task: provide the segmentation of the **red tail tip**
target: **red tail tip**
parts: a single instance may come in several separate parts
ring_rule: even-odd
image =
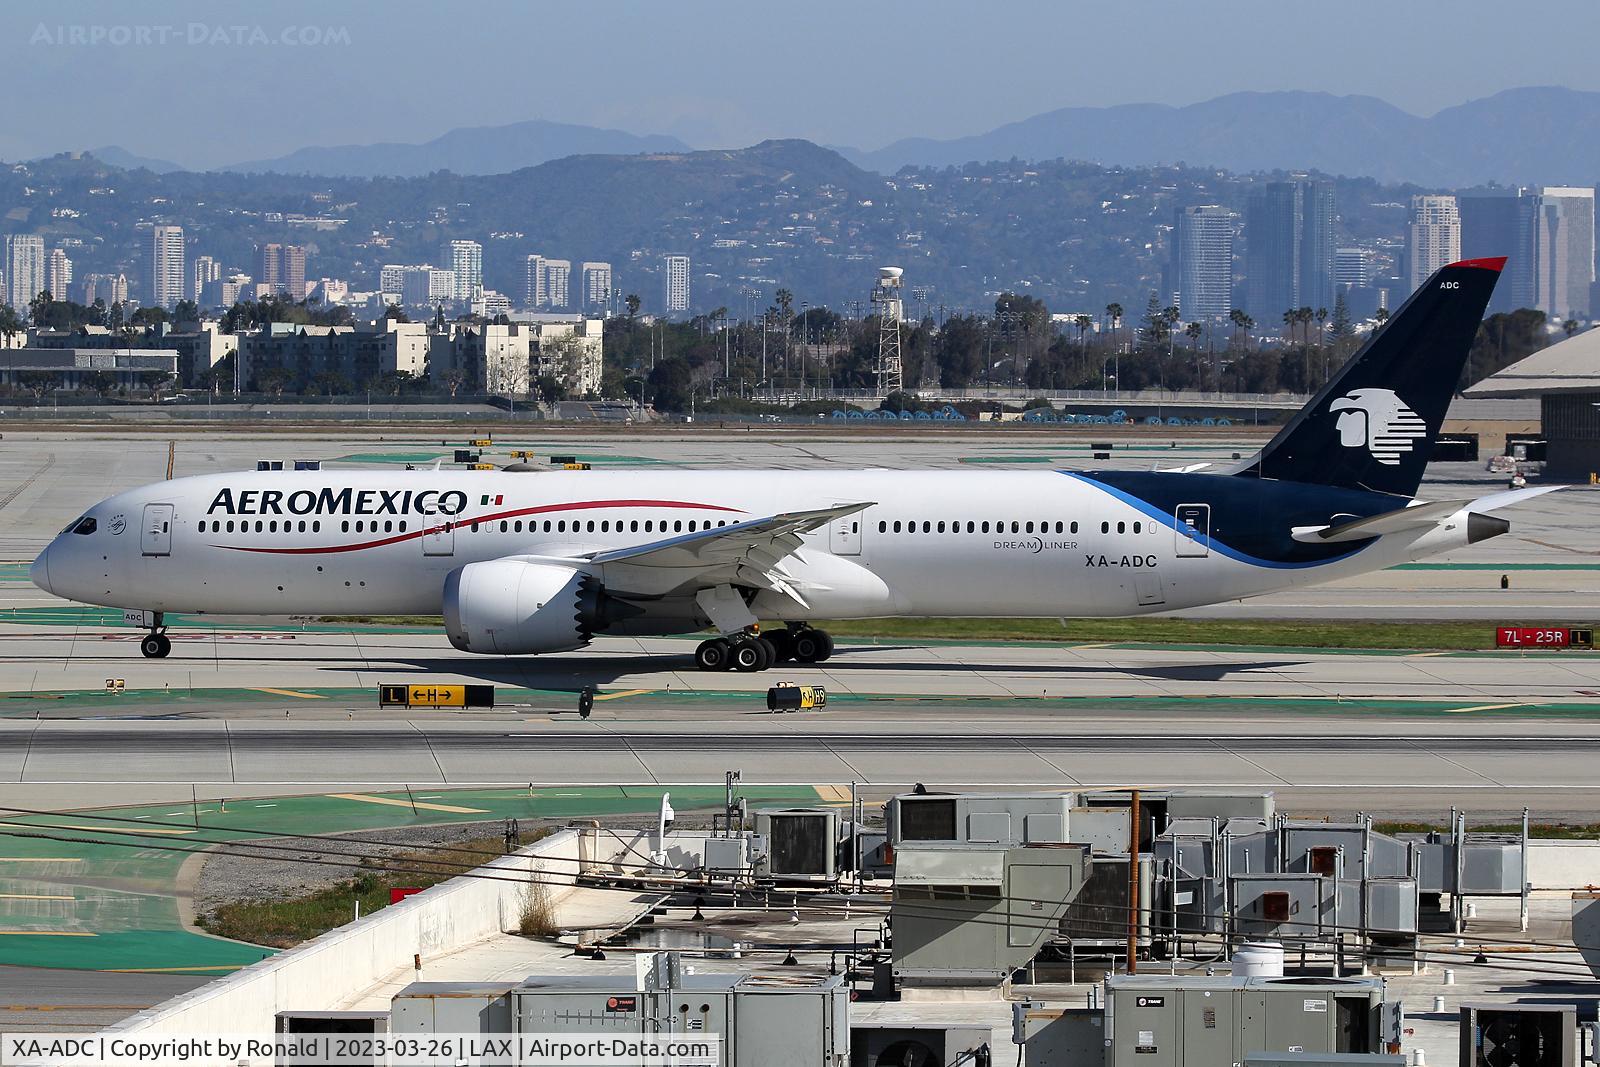
[[[1507,261],[1507,257],[1490,257],[1458,261],[1447,265],[1451,268],[1466,268],[1490,270],[1498,273],[1502,271]]]

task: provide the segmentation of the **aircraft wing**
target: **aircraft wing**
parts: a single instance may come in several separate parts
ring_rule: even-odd
[[[647,595],[712,588],[719,585],[740,584],[795,594],[788,586],[782,562],[803,545],[802,536],[828,526],[831,522],[873,506],[871,502],[841,504],[826,508],[784,513],[672,537],[645,544],[593,553],[580,559],[590,569],[600,573],[607,586]]]

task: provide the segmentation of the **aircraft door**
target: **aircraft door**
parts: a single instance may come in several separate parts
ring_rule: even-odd
[[[172,528],[175,515],[175,506],[168,503],[153,503],[145,505],[141,533],[141,551],[144,556],[171,556]]]
[[[452,556],[454,544],[454,522],[447,518],[442,524],[425,529],[421,538],[423,555],[428,556]]]
[[[1207,557],[1209,553],[1211,511],[1209,503],[1178,504],[1175,510],[1176,544],[1176,556],[1181,557]]]
[[[857,512],[834,519],[829,528],[829,548],[834,555],[859,555],[862,550],[862,534],[863,512]]]

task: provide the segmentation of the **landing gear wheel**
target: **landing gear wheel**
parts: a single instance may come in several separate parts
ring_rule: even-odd
[[[743,639],[735,642],[731,647],[730,657],[733,668],[739,672],[754,673],[771,664],[758,639]]]
[[[764,657],[758,670],[764,671],[772,667],[778,660],[778,652],[775,643],[767,637],[759,636],[752,640]]]
[[[775,663],[788,661],[794,659],[793,644],[793,633],[786,629],[763,634],[762,637],[773,646],[775,653]]]
[[[714,638],[702,642],[697,648],[695,654],[695,663],[700,670],[713,672],[727,670],[731,665],[731,645],[726,639]]]
[[[142,654],[147,658],[164,658],[171,652],[171,641],[165,634],[153,633],[146,636],[141,640],[140,647]]]
[[[806,663],[816,663],[823,662],[831,656],[833,649],[833,642],[830,636],[824,631],[808,628],[800,630],[793,635],[793,655],[796,660]]]

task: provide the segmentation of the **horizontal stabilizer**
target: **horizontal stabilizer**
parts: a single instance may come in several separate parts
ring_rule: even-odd
[[[1466,507],[1471,502],[1464,500],[1447,500],[1416,505],[1334,525],[1319,527],[1296,527],[1292,534],[1296,540],[1314,542],[1341,542],[1363,540],[1416,528],[1428,527]]]
[[[1347,522],[1318,527],[1296,527],[1292,532],[1293,539],[1305,542],[1341,542],[1361,540],[1431,526],[1444,519],[1463,511],[1468,513],[1469,523],[1484,519],[1487,513],[1563,488],[1557,485],[1504,491],[1472,500],[1450,500],[1422,503]],[[1492,520],[1500,526],[1491,533],[1483,522],[1477,522],[1483,536],[1470,536],[1468,541],[1475,542],[1505,531],[1510,526],[1501,520]]]

